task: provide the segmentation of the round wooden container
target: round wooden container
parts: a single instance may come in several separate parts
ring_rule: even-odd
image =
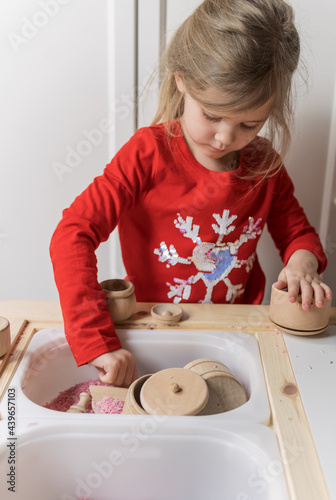
[[[111,280],[106,280],[100,283],[100,285],[103,289],[105,293],[107,302],[107,308],[114,322],[118,322],[123,321],[131,317],[135,310],[136,304],[136,299],[134,291],[134,286],[130,281],[121,279],[109,279]]]
[[[0,317],[0,357],[4,356],[6,354],[10,347],[11,343],[10,330],[10,326],[9,322],[6,318],[2,317]]]
[[[269,313],[269,319],[287,333],[298,335],[312,335],[321,333],[328,328],[331,303],[331,300],[324,299],[324,306],[318,309],[313,302],[309,311],[303,310],[301,297],[299,296],[296,302],[292,303],[288,301],[288,294],[287,290],[279,290],[272,285],[271,298]]]
[[[209,393],[207,385],[204,379],[194,372],[186,370],[183,368],[168,368],[158,372],[146,380],[141,389],[140,395],[141,405],[149,414],[156,415],[174,415],[178,416],[197,415],[205,406],[209,397]]]
[[[148,414],[143,408],[141,404],[140,395],[141,390],[143,385],[151,376],[151,374],[147,374],[139,378],[132,383],[127,393],[122,413],[124,414],[137,415],[146,415]]]
[[[247,402],[247,396],[245,390],[238,380],[234,376],[228,367],[222,363],[208,358],[200,358],[187,364],[184,369],[190,370],[201,376],[207,383],[209,394],[209,398],[206,405],[199,415],[207,415],[216,414],[232,410],[242,405]]]
[[[157,304],[152,307],[151,312],[152,317],[157,321],[163,324],[168,325],[176,324],[181,318],[183,314],[183,311],[181,307],[175,304]]]

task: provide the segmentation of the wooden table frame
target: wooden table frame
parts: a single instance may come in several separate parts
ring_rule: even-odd
[[[254,336],[258,341],[271,411],[271,421],[269,425],[276,433],[291,500],[331,500],[329,495],[294,374],[282,332],[271,323],[268,317],[268,306],[183,304],[184,315],[177,328],[185,330],[218,330],[247,333]],[[63,326],[61,310],[58,301],[8,301],[0,303],[0,315],[10,320],[12,344],[10,349],[0,362],[0,402],[3,397],[22,358],[34,334],[41,329]],[[156,325],[150,314],[152,303],[137,303],[136,313],[129,320],[120,324],[118,328],[156,329],[167,328]],[[329,324],[336,324],[336,308],[332,308]]]

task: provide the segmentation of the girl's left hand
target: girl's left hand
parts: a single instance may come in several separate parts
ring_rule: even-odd
[[[332,299],[332,292],[329,286],[323,283],[317,271],[318,267],[318,260],[314,254],[306,250],[298,250],[292,254],[287,263],[278,276],[278,281],[273,285],[279,289],[288,288],[288,297],[290,302],[295,302],[300,292],[302,297],[302,309],[309,311],[314,298],[316,307],[323,307],[324,299]]]

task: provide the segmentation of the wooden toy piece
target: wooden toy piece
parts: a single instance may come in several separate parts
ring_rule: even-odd
[[[11,343],[10,330],[10,326],[9,322],[6,318],[2,317],[0,317],[0,357],[4,356],[6,354],[10,347]]]
[[[153,374],[144,375],[132,383],[129,389],[117,387],[91,385],[90,390],[92,397],[92,407],[95,412],[95,404],[107,397],[111,397],[125,402],[122,412],[123,414],[138,415],[158,414],[163,415],[207,415],[221,413],[239,407],[247,401],[247,396],[243,387],[227,366],[218,361],[206,358],[202,358],[191,362],[183,368],[168,368]]]
[[[88,406],[91,400],[91,395],[85,392],[80,393],[80,398],[78,402],[70,407],[67,411],[69,413],[86,413],[87,411]]]
[[[208,388],[205,380],[194,372],[186,370],[183,368],[169,368],[156,373],[146,380],[141,389],[140,398],[141,404],[145,411],[150,414],[165,415],[196,415],[204,408],[208,400],[209,396]]]
[[[110,397],[121,401],[125,401],[128,390],[127,388],[108,386],[90,385],[89,389],[92,397],[92,403],[93,411],[95,411],[95,404],[100,401],[102,401],[106,397]]]
[[[178,323],[183,315],[183,311],[181,307],[175,304],[158,304],[153,306],[151,310],[151,314],[154,319],[159,322],[166,325],[170,325]]]
[[[331,300],[324,299],[324,306],[318,309],[313,302],[309,311],[303,310],[301,296],[299,296],[297,301],[293,303],[289,302],[287,290],[279,290],[272,285],[271,298],[269,313],[269,317],[271,321],[285,332],[296,335],[305,335],[305,336],[318,334],[324,332],[327,328],[329,324],[329,320]]]
[[[209,398],[206,405],[198,415],[207,415],[216,414],[232,410],[242,405],[247,402],[247,396],[245,390],[238,380],[234,376],[228,367],[222,363],[218,361],[206,358],[201,358],[191,362],[184,367],[184,369],[193,371],[203,378],[207,383],[209,394]]]
[[[118,322],[123,321],[131,317],[135,310],[136,304],[136,299],[134,291],[134,286],[130,281],[121,279],[110,279],[102,282],[100,284],[106,294],[107,308],[113,321]]]

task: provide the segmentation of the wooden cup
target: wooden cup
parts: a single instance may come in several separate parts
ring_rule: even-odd
[[[5,318],[4,317],[0,317],[0,357],[4,356],[7,352],[9,349],[11,344],[10,327],[9,321]]]
[[[271,294],[271,299],[269,313],[269,317],[271,321],[282,329],[287,333],[298,335],[312,335],[322,333],[328,327],[330,314],[331,300],[324,299],[324,306],[321,308],[316,307],[315,303],[312,303],[310,310],[306,311],[302,309],[302,303],[301,296],[298,297],[297,301],[293,303],[289,302],[287,290],[278,290],[273,284]]]
[[[136,299],[134,291],[134,286],[130,281],[121,279],[109,279],[111,280],[106,280],[100,283],[100,285],[103,289],[106,295],[107,307],[113,321],[118,322],[123,321],[131,317],[135,310],[136,304]]]

